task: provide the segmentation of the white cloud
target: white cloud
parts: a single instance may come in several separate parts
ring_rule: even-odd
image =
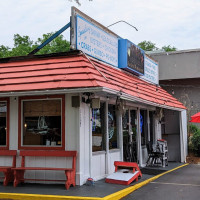
[[[199,14],[200,0],[170,0],[166,1],[160,0],[115,0],[95,0],[91,1],[85,0],[81,0],[82,5],[78,6],[76,3],[65,0],[36,0],[32,1],[22,0],[10,0],[8,1],[0,1],[0,25],[1,29],[0,34],[0,44],[11,46],[14,34],[18,33],[22,35],[28,35],[34,40],[39,37],[44,33],[58,30],[63,26],[68,23],[71,12],[71,6],[75,6],[83,12],[106,26],[111,24],[119,20],[124,20],[132,24],[137,27],[139,31],[137,33],[134,29],[123,23],[117,24],[110,28],[119,35],[130,40],[136,44],[144,40],[149,40],[155,43],[160,47],[169,44],[175,46],[179,49],[199,48],[200,41],[199,26],[200,17]]]

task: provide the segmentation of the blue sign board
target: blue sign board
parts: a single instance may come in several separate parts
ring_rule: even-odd
[[[98,27],[88,21],[82,17],[78,15],[76,17],[76,49],[82,50],[84,52],[91,56],[99,59],[105,62],[115,66],[118,67],[118,38],[104,31]]]
[[[143,50],[133,43],[126,39],[120,39],[119,42],[119,53],[118,51],[119,57],[119,68],[127,70],[134,73],[138,75],[144,75],[144,54],[145,54]]]

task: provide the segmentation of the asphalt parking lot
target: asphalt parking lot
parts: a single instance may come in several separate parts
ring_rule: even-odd
[[[200,165],[189,165],[169,173],[163,176],[162,176],[158,179],[135,191],[122,199],[125,200],[196,200],[200,199]]]

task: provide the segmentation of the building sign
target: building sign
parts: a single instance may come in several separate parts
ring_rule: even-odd
[[[119,42],[119,68],[125,69],[139,75],[144,75],[144,51],[141,49],[136,45],[129,41],[125,39],[120,39]]]
[[[141,76],[141,78],[146,80],[150,82],[155,84],[159,84],[158,73],[158,63],[146,56],[145,55],[144,64],[144,76]]]
[[[103,61],[118,67],[118,38],[104,31],[88,21],[82,17],[78,15],[76,15],[76,49],[77,49],[81,50],[89,55],[99,59]]]

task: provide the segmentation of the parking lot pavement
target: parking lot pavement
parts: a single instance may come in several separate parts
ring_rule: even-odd
[[[160,178],[135,191],[124,198],[122,199],[125,200],[158,200],[196,200],[200,199],[200,165],[189,165],[187,166],[179,169],[160,177]]]

